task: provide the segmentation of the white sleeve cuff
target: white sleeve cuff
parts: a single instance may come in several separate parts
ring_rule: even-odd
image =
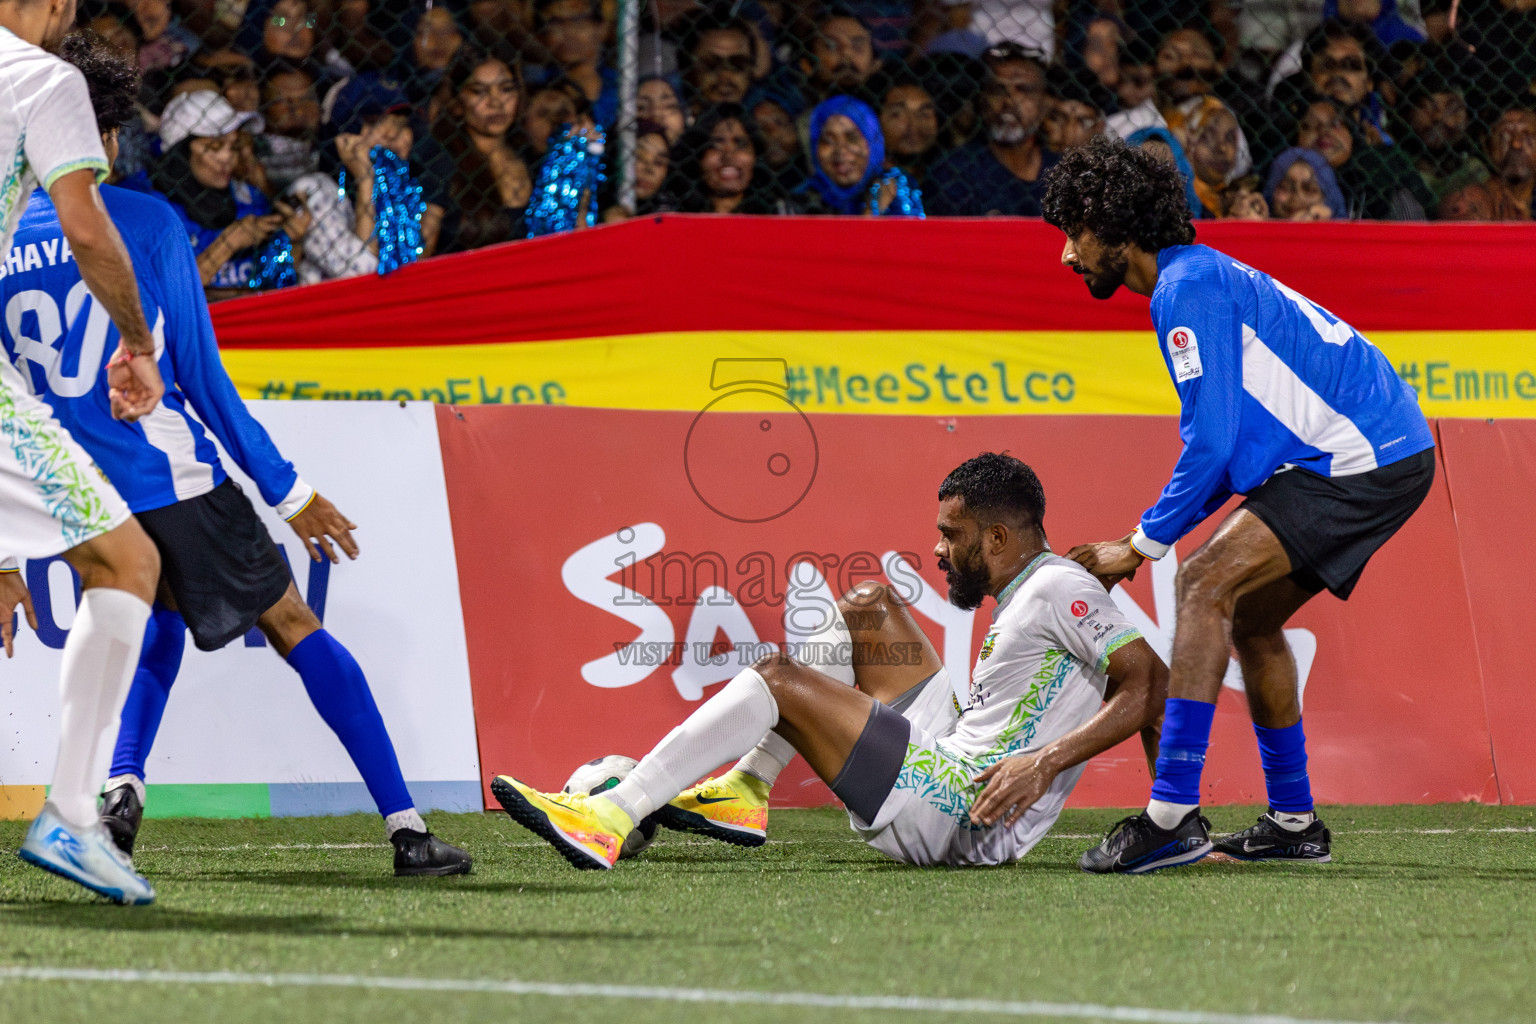
[[[1171,545],[1158,542],[1147,536],[1139,524],[1131,539],[1131,544],[1134,549],[1145,558],[1152,560],[1159,560],[1169,551]]]
[[[0,559],[0,573],[20,572],[20,567],[19,562],[17,558],[13,556]]]
[[[280,517],[286,521],[290,521],[307,507],[316,494],[315,490],[300,478],[296,478],[295,484],[284,499],[276,505],[276,510]]]

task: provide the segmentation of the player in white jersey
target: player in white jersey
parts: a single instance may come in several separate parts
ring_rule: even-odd
[[[159,573],[159,556],[120,498],[9,363],[0,359],[0,614],[0,628],[8,656],[12,648],[12,609],[21,604],[35,627],[35,617],[14,560],[62,554],[81,575],[83,598],[64,650],[61,678],[60,746],[49,797],[18,852],[22,858],[122,903],[149,903],[155,892],[111,842],[97,818],[96,798],[106,765],[102,738],[117,731],[117,720],[135,668]],[[151,412],[163,391],[154,357],[154,340],[144,320],[132,264],[101,202],[96,186],[109,170],[82,75],[52,54],[74,21],[75,0],[0,0],[0,255],[8,254],[15,226],[36,185],[43,184],[58,208],[63,233],[85,282],[121,332],[122,344],[107,375],[114,414],[132,420]],[[3,312],[8,319],[30,312],[22,295]]]
[[[970,610],[991,596],[997,604],[962,705],[937,654],[891,586],[865,582],[843,596],[820,630],[796,649],[761,660],[735,678],[669,735],[617,786],[597,795],[541,793],[509,776],[497,776],[491,790],[511,816],[547,840],[577,868],[611,868],[629,831],[645,819],[746,847],[765,842],[769,790],[796,750],[845,803],[853,830],[878,851],[914,865],[982,866],[1012,863],[1026,854],[1051,828],[1089,758],[1141,731],[1147,751],[1154,751],[1167,677],[1166,667],[1114,603],[1104,585],[1079,565],[1049,551],[1043,526],[1045,496],[1031,468],[1011,456],[987,453],[963,463],[941,484],[936,556],[946,575],[951,603]],[[725,776],[685,789],[705,771],[738,756],[741,760]]]

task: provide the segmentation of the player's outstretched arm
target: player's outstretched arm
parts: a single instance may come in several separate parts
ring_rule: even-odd
[[[312,560],[319,563],[322,552],[333,564],[341,561],[330,544],[334,541],[352,560],[358,558],[359,548],[351,532],[358,527],[345,516],[327,499],[316,491],[308,503],[288,521],[305,546]]]
[[[0,569],[0,617],[0,636],[7,659],[13,656],[14,630],[14,610],[18,604],[23,608],[28,623],[35,632],[39,627],[27,586],[20,572],[13,569]]]
[[[80,274],[95,300],[101,303],[120,332],[120,350],[108,365],[108,378],[113,414],[121,419],[135,420],[151,412],[165,390],[155,361],[155,341],[145,321],[135,274],[129,255],[105,207],[96,184],[94,169],[85,168],[60,175],[49,190],[61,227],[76,260]]]
[[[977,825],[1012,824],[1030,807],[1041,799],[1057,775],[1116,745],[1160,720],[1168,687],[1168,669],[1144,639],[1136,639],[1113,653],[1108,660],[1106,702],[1090,721],[1037,750],[1001,760],[978,774],[974,780],[987,785],[970,809],[971,821]]]

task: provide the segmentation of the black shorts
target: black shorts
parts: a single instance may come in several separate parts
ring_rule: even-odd
[[[1348,599],[1370,558],[1409,519],[1427,497],[1435,474],[1435,450],[1431,448],[1367,473],[1329,478],[1298,468],[1277,473],[1248,495],[1241,507],[1253,513],[1274,532],[1284,547],[1294,568],[1290,578],[1313,594],[1326,588],[1341,599]]]
[[[135,516],[159,549],[163,579],[200,650],[218,650],[253,628],[260,616],[279,601],[291,583],[291,573],[278,548],[238,484],[229,478],[209,493]]]

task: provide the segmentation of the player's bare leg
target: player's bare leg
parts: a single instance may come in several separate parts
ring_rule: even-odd
[[[843,597],[835,613],[804,644],[815,655],[825,651],[821,644],[851,644],[852,657],[836,657],[813,668],[786,654],[770,655],[743,671],[661,742],[619,785],[595,797],[541,794],[506,775],[493,781],[492,792],[514,818],[551,842],[575,867],[611,868],[628,831],[654,813],[663,824],[745,846],[763,843],[770,784],[797,749],[822,779],[834,785],[853,751],[877,715],[897,715],[883,705],[939,672],[941,661],[907,611],[888,588],[867,582]],[[743,760],[722,778],[683,790],[694,778],[735,756]]]
[[[1326,863],[1330,858],[1330,833],[1313,813],[1295,661],[1284,635],[1284,623],[1315,594],[1285,576],[1239,598],[1232,619],[1232,637],[1238,656],[1266,776],[1270,807],[1255,825],[1215,841],[1216,853],[1233,859],[1312,863]]]
[[[912,617],[909,607],[890,586],[867,580],[854,587],[839,599],[838,608],[847,626],[852,645],[852,664],[857,688],[877,700],[890,703],[943,668],[941,657]]]
[[[889,704],[933,676],[943,667],[938,654],[911,616],[909,608],[893,588],[875,581],[864,581],[838,599],[835,612],[791,655],[844,686],[853,686],[878,701]],[[796,751],[783,729],[769,732],[723,776],[710,778],[681,792],[656,812],[656,822],[669,828],[693,833],[736,845],[757,846],[766,841],[770,791]]]
[[[1232,618],[1232,640],[1242,672],[1251,715],[1256,725],[1271,729],[1283,729],[1296,724],[1301,717],[1296,664],[1283,630],[1284,625],[1314,594],[1285,576],[1239,598]]]

